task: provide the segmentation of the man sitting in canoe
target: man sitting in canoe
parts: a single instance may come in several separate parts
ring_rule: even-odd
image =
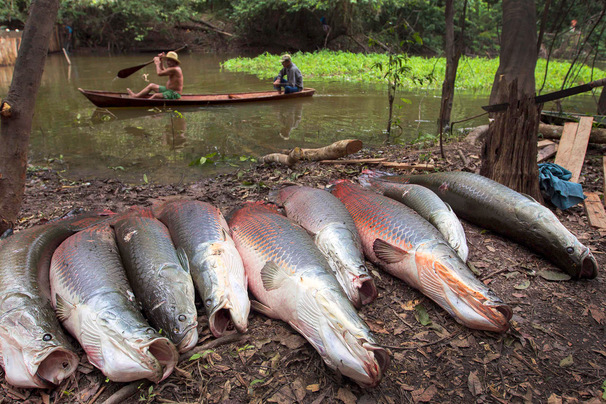
[[[303,88],[303,81],[301,72],[297,66],[291,61],[291,56],[287,54],[282,56],[280,60],[283,66],[278,75],[273,83],[275,89],[277,89],[281,94],[281,87],[284,87],[284,92],[287,94],[301,91]],[[284,78],[285,75],[287,79]]]
[[[156,66],[156,71],[159,76],[168,76],[168,80],[165,87],[154,83],[151,83],[138,93],[134,93],[130,88],[127,88],[129,95],[134,98],[141,98],[146,96],[153,91],[154,93],[148,98],[155,99],[180,99],[183,86],[183,76],[182,71],[179,65],[180,63],[176,52],[171,51],[166,54],[162,53],[153,59]]]

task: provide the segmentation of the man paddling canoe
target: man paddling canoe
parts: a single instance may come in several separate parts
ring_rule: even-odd
[[[127,88],[129,95],[134,98],[141,98],[145,97],[153,91],[154,93],[148,98],[155,99],[180,99],[183,87],[183,76],[178,57],[176,52],[171,51],[166,54],[162,53],[153,59],[159,76],[168,76],[168,80],[165,87],[154,83],[151,83],[138,93],[134,93],[130,88]]]

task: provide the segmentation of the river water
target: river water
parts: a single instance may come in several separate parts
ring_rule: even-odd
[[[71,55],[71,67],[62,54],[51,54],[48,58],[37,100],[29,154],[30,164],[45,165],[51,162],[68,178],[81,179],[96,177],[118,178],[130,183],[177,183],[232,170],[261,155],[295,147],[319,147],[341,139],[358,138],[366,145],[378,145],[384,142],[388,108],[385,86],[335,81],[305,81],[305,87],[314,87],[317,91],[313,98],[265,102],[226,106],[177,108],[172,111],[149,110],[138,108],[98,109],[79,92],[77,88],[118,91],[124,91],[127,86],[136,91],[146,85],[146,79],[164,84],[156,75],[153,64],[125,79],[114,78],[120,69],[140,64],[152,58],[153,54],[121,55]],[[223,71],[219,65],[231,55],[191,54],[181,55],[186,93],[217,93],[271,90],[271,83],[248,74]],[[403,92],[398,97],[408,99],[410,103],[399,101],[394,113],[402,126],[393,142],[408,143],[423,136],[436,134],[436,120],[439,113],[440,93],[435,91]],[[487,104],[488,94],[460,92],[456,93],[452,120],[456,121],[482,113],[481,106]],[[595,102],[590,95],[574,96],[563,104],[566,111],[595,113]],[[12,67],[0,67],[0,95],[7,94],[12,74]],[[455,129],[480,125],[489,122],[486,116],[456,125]],[[202,160],[204,164],[190,165]]]

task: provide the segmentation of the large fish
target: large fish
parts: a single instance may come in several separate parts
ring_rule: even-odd
[[[449,205],[441,200],[433,191],[420,185],[412,184],[406,184],[391,182],[386,179],[390,177],[378,178],[368,171],[363,179],[368,182],[370,187],[375,190],[392,199],[399,201],[415,211],[422,217],[428,221],[438,229],[464,262],[467,261],[469,250],[467,245],[465,233],[460,221]]]
[[[315,243],[327,260],[337,279],[354,305],[358,308],[373,301],[378,294],[373,280],[369,274],[365,264],[360,238],[350,214],[341,202],[329,192],[311,187],[290,186],[281,189],[277,194],[277,203],[285,208],[286,215],[307,230],[313,237]]]
[[[540,253],[575,278],[596,278],[598,271],[598,264],[588,248],[579,242],[575,236],[565,228],[553,213],[530,197],[519,193],[501,184],[480,175],[466,172],[444,172],[435,174],[385,177],[389,181],[407,182],[422,185],[433,190],[437,195],[451,206],[458,216],[487,229],[506,236]]]
[[[197,315],[195,304],[195,291],[186,260],[180,261],[167,228],[157,219],[147,216],[145,210],[138,213],[128,214],[113,224],[119,249],[128,279],[138,301],[142,304],[144,313],[152,326],[166,334],[181,353],[191,350],[198,342]]]
[[[410,208],[394,200],[364,189],[350,182],[343,181],[336,184],[332,192],[343,202],[353,218],[361,238],[365,254],[373,262],[391,274],[403,280],[433,300],[447,311],[460,323],[471,328],[499,332],[508,330],[512,310],[488,288],[481,282],[475,278],[469,269],[443,237],[439,231]]]
[[[70,217],[20,231],[0,241],[0,362],[4,368],[7,382],[17,387],[30,388],[48,388],[60,383],[76,370],[79,359],[73,347],[62,330],[50,302],[49,268],[53,252],[61,242],[71,235],[99,221],[106,220],[111,212],[97,212]]]
[[[98,368],[112,381],[126,382],[145,378],[153,382],[158,382],[168,377],[174,368],[178,359],[178,354],[174,345],[150,326],[140,312],[122,265],[114,233],[109,224],[102,224],[82,231],[65,240],[56,250],[52,258],[50,274],[52,303],[56,310],[57,316],[64,326],[80,343],[87,354],[89,361]]]
[[[229,233],[229,228],[219,209],[207,203],[198,201],[178,200],[165,203],[154,207],[154,215],[158,218],[169,228],[174,244],[188,259],[191,274],[196,288],[201,297],[208,315],[211,332],[217,337],[225,333],[231,321],[239,332],[246,332],[248,325],[248,317],[250,310],[250,303],[247,290],[247,280],[242,260]]]
[[[258,301],[253,303],[254,308],[270,317],[285,321],[308,340],[319,353],[328,366],[351,378],[361,385],[370,387],[378,385],[389,363],[389,356],[385,349],[377,345],[367,325],[359,316],[329,268],[328,264],[305,230],[277,212],[274,208],[260,204],[250,204],[236,211],[230,218],[230,224],[235,243],[243,258],[248,276],[250,289]]]

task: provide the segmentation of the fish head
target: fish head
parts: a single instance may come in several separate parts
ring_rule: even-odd
[[[210,331],[217,337],[223,335],[231,324],[241,333],[246,332],[248,327],[248,316],[250,312],[250,302],[247,290],[247,282],[242,261],[233,243],[213,243],[208,249],[202,266],[205,277],[203,296],[204,305],[208,314]]]
[[[598,272],[598,263],[588,247],[584,246],[568,229],[566,229],[552,211],[536,202],[533,198],[528,197],[528,203],[517,205],[515,213],[518,220],[539,236],[543,240],[550,240],[549,246],[542,242],[542,247],[547,255],[563,269],[574,278],[585,278],[592,279],[596,277]]]
[[[50,388],[60,383],[76,371],[79,360],[72,346],[67,340],[54,316],[50,311],[37,309],[30,306],[27,311],[16,309],[4,316],[0,325],[0,349],[3,364],[6,373],[5,377],[8,382],[16,387],[31,388]],[[2,301],[2,310],[11,305],[10,298]]]
[[[100,369],[111,380],[124,382],[142,379],[147,379],[153,382],[159,382],[170,375],[178,359],[178,354],[174,345],[146,323],[142,322],[139,314],[124,310],[118,307],[111,307],[111,302],[106,302],[106,307],[102,310],[99,305],[91,305],[88,313],[82,316],[83,320],[80,325],[80,341],[87,354],[90,362]],[[92,307],[98,309],[93,312]]]
[[[193,348],[197,342],[198,338],[197,327],[198,323],[197,318],[197,311],[195,305],[195,292],[191,278],[191,276],[178,265],[170,263],[163,266],[159,272],[159,276],[164,278],[164,282],[159,284],[169,284],[173,286],[169,294],[164,289],[154,290],[154,293],[157,298],[151,315],[155,317],[157,322],[156,326],[165,331],[171,341],[176,344],[179,352],[184,352]],[[158,312],[157,316],[154,316],[156,309]]]
[[[470,328],[496,332],[505,332],[509,327],[509,322],[513,313],[511,308],[483,283],[478,280],[451,247],[444,242],[424,245],[415,252],[415,261],[419,282],[422,286],[424,293],[446,310],[454,317],[456,321]]]
[[[390,362],[390,357],[386,350],[376,344],[367,326],[359,317],[355,309],[345,298],[341,305],[335,305],[334,296],[326,298],[320,291],[317,295],[317,300],[324,315],[319,318],[318,331],[321,342],[316,348],[329,367],[336,369],[342,374],[350,378],[363,387],[374,387],[379,384]]]

